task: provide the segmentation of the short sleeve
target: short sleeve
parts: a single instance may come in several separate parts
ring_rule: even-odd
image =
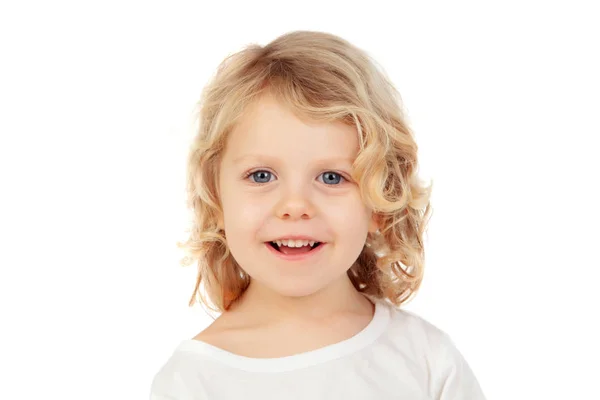
[[[486,400],[482,390],[471,368],[448,334],[442,332],[441,340],[440,357],[437,370],[437,374],[435,400]]]

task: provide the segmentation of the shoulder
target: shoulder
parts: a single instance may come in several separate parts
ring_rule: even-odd
[[[386,337],[389,345],[401,349],[403,354],[410,354],[413,360],[421,360],[423,368],[431,379],[430,383],[435,398],[452,399],[466,398],[473,399],[484,399],[484,395],[472,369],[450,335],[439,327],[414,312],[390,306],[391,317]]]
[[[210,382],[217,378],[219,369],[212,358],[207,356],[204,345],[219,347],[223,345],[224,333],[231,324],[227,319],[221,316],[192,338],[184,339],[177,344],[172,352],[153,377],[151,385],[151,399],[175,399],[192,398],[196,399],[211,398],[205,392]]]
[[[437,361],[439,366],[444,360],[450,363],[454,362],[460,355],[454,341],[446,331],[415,312],[400,308],[390,305],[390,314],[391,316],[387,334],[389,338],[404,341],[411,344],[411,346],[427,356]]]
[[[154,376],[151,383],[151,399],[176,398],[182,397],[183,393],[181,393],[184,389],[180,383],[182,379],[181,373],[186,370],[184,365],[185,361],[176,350],[159,369]]]
[[[423,346],[427,346],[433,351],[441,346],[447,345],[450,339],[448,334],[439,327],[415,312],[404,309],[388,304],[390,315],[390,323],[388,327],[388,336],[399,338],[403,338],[415,342],[420,342]]]
[[[233,353],[240,351],[239,347],[244,343],[251,343],[255,335],[254,333],[253,326],[248,324],[243,318],[237,318],[229,313],[223,313],[205,329],[196,335],[190,340],[183,341],[204,345],[209,345],[216,348]]]
[[[185,339],[181,341],[166,361],[162,365],[153,377],[151,384],[151,399],[186,399],[190,398],[199,399],[210,398],[204,393],[206,386],[206,382],[211,380],[211,366],[209,360],[199,356],[196,352],[189,350],[189,343],[194,340]]]

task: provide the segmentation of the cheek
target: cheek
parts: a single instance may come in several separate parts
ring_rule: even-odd
[[[235,235],[242,234],[246,237],[251,238],[255,237],[257,232],[264,223],[268,209],[263,202],[249,199],[241,195],[236,196],[230,196],[224,204],[225,227],[227,232]]]
[[[369,211],[358,196],[352,196],[345,198],[339,198],[334,201],[329,203],[327,207],[324,211],[325,218],[338,226],[347,227],[352,227],[356,229],[368,229],[368,219],[370,215]]]
[[[360,198],[347,198],[340,201],[323,210],[324,219],[337,238],[337,242],[349,251],[352,249],[362,249],[367,237],[369,227],[370,215],[369,211],[362,202]]]

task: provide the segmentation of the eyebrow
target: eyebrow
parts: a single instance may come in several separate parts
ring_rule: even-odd
[[[250,159],[272,163],[276,163],[280,161],[278,158],[265,155],[255,154],[246,154],[248,155],[243,155],[234,159],[233,162],[236,165]],[[346,163],[350,165],[353,165],[353,160],[345,157],[331,157],[333,158],[316,159],[313,163],[318,165],[322,164],[339,163]]]

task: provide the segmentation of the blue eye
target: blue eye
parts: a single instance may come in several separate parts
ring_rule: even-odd
[[[322,174],[324,183],[328,184],[331,183],[335,185],[336,184],[340,183],[341,180],[344,179],[340,174],[330,171],[329,171]]]
[[[273,175],[269,171],[260,170],[258,171],[252,172],[248,174],[248,176],[253,177],[258,177],[258,181],[255,181],[255,183],[269,183],[269,176]],[[264,179],[268,179],[265,182]]]
[[[247,173],[244,178],[254,178],[250,180],[257,184],[265,184],[270,182],[273,175],[271,172],[264,170],[255,170]],[[342,180],[346,179],[340,174],[332,171],[328,171],[320,175],[323,177],[322,182],[330,186],[340,184]]]

